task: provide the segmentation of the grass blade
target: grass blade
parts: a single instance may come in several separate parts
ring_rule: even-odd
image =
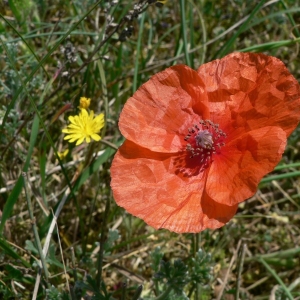
[[[218,51],[214,57],[214,58],[221,57],[222,57],[229,53],[232,49],[235,41],[239,35],[243,32],[255,15],[260,9],[264,4],[267,1],[265,0],[261,0],[255,7],[251,13],[246,21],[240,26],[235,34],[230,38],[228,42],[226,42],[222,48]]]
[[[184,52],[186,63],[186,64],[191,67],[191,63],[188,49],[187,34],[186,24],[185,11],[185,2],[184,0],[180,0],[180,4],[181,22],[181,27],[183,42]]]
[[[265,267],[269,272],[276,280],[280,285],[285,292],[288,299],[293,300],[294,298],[287,287],[286,286],[281,279],[277,274],[267,263],[263,258],[259,258],[259,260]]]

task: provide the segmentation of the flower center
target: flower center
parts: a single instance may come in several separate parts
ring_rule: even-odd
[[[214,154],[220,153],[221,147],[225,145],[224,141],[227,135],[219,128],[219,124],[215,124],[209,120],[202,120],[198,123],[201,125],[196,124],[191,128],[188,129],[189,132],[184,139],[187,143],[186,150],[189,154],[189,159],[192,160],[192,165],[196,164],[200,167],[199,171],[202,171],[208,167],[213,160],[212,158]]]
[[[204,148],[212,148],[213,144],[213,138],[211,133],[207,130],[202,130],[197,133],[195,137],[197,147],[198,146]]]

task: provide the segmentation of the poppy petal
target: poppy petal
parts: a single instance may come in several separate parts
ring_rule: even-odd
[[[273,170],[275,165],[280,161],[286,145],[286,134],[280,127],[266,127],[248,132],[224,147],[220,155],[216,155],[213,162],[210,167],[206,185],[206,193],[217,202],[227,205],[235,205],[252,196],[256,191],[259,183],[262,177]]]
[[[187,132],[187,124],[192,124],[200,120],[199,115],[205,118],[209,118],[208,105],[203,83],[196,71],[184,65],[177,65],[155,75],[147,82],[139,88],[131,98],[129,98],[124,107],[120,116],[119,125],[120,130],[124,137],[146,148],[159,152],[177,152],[181,147],[184,136]]]
[[[235,214],[239,205],[230,206],[216,202],[204,192],[204,193],[195,190],[195,191],[190,193],[186,195],[186,199],[182,204],[172,211],[166,220],[159,228],[165,228],[171,231],[180,233],[187,232],[191,232],[196,233],[208,228],[211,229],[216,229],[221,227],[225,225]]]
[[[221,59],[203,65],[198,69],[198,73],[205,84],[208,96],[211,115],[211,119],[215,122],[221,124],[223,130],[227,129],[227,134],[233,138],[239,134],[239,132],[231,133],[235,128],[243,127],[246,132],[266,126],[277,126],[282,128],[289,136],[299,122],[300,112],[300,88],[298,82],[279,59],[262,54],[246,53],[233,53]],[[227,127],[231,124],[231,128]]]
[[[287,136],[298,126],[300,115],[300,86],[281,61],[276,58],[254,53],[233,53],[221,59],[203,65],[196,72],[183,65],[171,67],[155,75],[139,89],[126,103],[120,117],[120,130],[127,140],[119,149],[113,161],[111,170],[112,180],[111,185],[116,202],[130,213],[143,219],[154,228],[165,228],[177,232],[198,232],[207,228],[215,229],[222,226],[234,216],[238,204],[254,194],[261,178],[272,170],[280,160],[285,149]]]
[[[221,227],[233,217],[236,212],[237,206],[230,206],[218,203],[214,201],[207,195],[203,195],[204,187],[206,176],[206,172],[202,173],[198,176],[185,177],[174,175],[174,155],[163,153],[155,153],[147,149],[141,147],[127,140],[120,148],[116,154],[112,164],[111,170],[112,180],[111,185],[115,199],[118,205],[125,208],[130,213],[141,218],[148,224],[157,229],[162,228],[166,228],[175,232],[198,232],[207,228],[215,229]]]

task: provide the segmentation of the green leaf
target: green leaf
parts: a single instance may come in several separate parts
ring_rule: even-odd
[[[199,249],[194,258],[191,259],[191,279],[196,283],[207,284],[210,279],[212,276],[212,268],[213,268],[211,260],[211,256],[210,254],[206,254],[202,249]]]
[[[16,5],[16,1],[12,0],[9,0],[8,3],[13,14],[16,18],[19,23],[22,22],[22,19],[21,10],[19,6],[19,10]]]
[[[20,260],[25,267],[30,268],[31,268],[31,265],[15,252],[11,247],[4,239],[0,237],[0,248],[8,255],[13,258],[17,260]]]
[[[25,249],[34,254],[38,254],[38,251],[36,247],[33,243],[32,241],[28,240],[26,240],[25,245],[26,243]]]
[[[62,296],[59,290],[53,286],[52,286],[48,289],[46,289],[46,291],[47,299],[52,300],[61,300],[62,298]]]
[[[117,230],[113,230],[109,229],[108,236],[106,242],[105,241],[104,248],[107,255],[110,252],[114,245],[115,241],[116,241],[120,238],[119,231]]]
[[[224,45],[217,53],[214,57],[214,58],[221,57],[225,56],[227,54],[231,51],[234,44],[234,43],[240,34],[245,31],[248,25],[253,19],[256,14],[262,7],[266,0],[261,0],[254,8],[251,13],[247,19],[244,23],[240,25],[237,31]]]
[[[160,263],[160,268],[158,272],[154,275],[154,279],[153,280],[161,282],[164,282],[164,278],[167,282],[167,286],[171,287],[178,295],[181,295],[183,291],[183,287],[189,282],[190,278],[188,275],[188,268],[183,262],[181,259],[176,259],[172,265],[170,262],[166,262],[162,260]]]
[[[161,252],[161,248],[160,247],[156,247],[154,251],[151,253],[152,263],[151,265],[153,270],[156,272],[158,272],[160,263],[162,259],[164,254]]]
[[[21,271],[13,267],[12,265],[8,264],[6,265],[5,266],[5,270],[7,271],[8,277],[6,277],[12,280],[21,281],[23,277],[23,275]]]

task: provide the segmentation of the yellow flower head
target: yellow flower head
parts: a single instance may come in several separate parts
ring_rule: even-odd
[[[66,157],[69,152],[69,151],[67,148],[65,151],[61,152],[57,152],[58,157],[62,160],[63,159]]]
[[[90,98],[82,97],[80,99],[80,103],[79,108],[83,108],[85,109],[89,108],[91,100]]]
[[[157,0],[156,5],[157,7],[161,7],[168,1],[166,0]]]
[[[97,115],[94,119],[94,112],[90,110],[90,114],[85,108],[81,108],[79,115],[71,116],[68,118],[71,123],[66,128],[61,131],[67,134],[64,138],[64,140],[68,140],[71,143],[77,140],[76,146],[81,144],[84,140],[90,144],[91,138],[96,141],[99,141],[101,138],[99,134],[100,130],[104,127],[104,114]]]

